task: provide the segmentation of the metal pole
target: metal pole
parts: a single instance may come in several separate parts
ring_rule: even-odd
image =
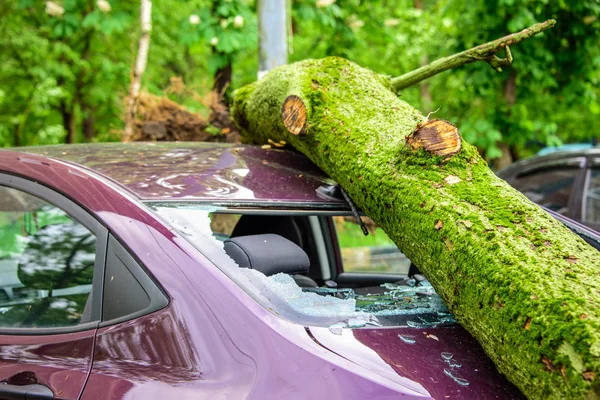
[[[259,66],[258,77],[259,79],[271,69],[287,63],[287,16],[286,18],[287,7],[286,0],[258,0],[257,6],[258,14],[259,46]]]

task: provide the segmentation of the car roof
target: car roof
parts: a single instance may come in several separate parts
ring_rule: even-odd
[[[203,201],[222,204],[234,203],[285,204],[312,203],[326,205],[340,205],[341,201],[317,197],[316,189],[320,186],[333,183],[322,171],[303,155],[288,150],[268,149],[257,146],[199,142],[133,142],[129,143],[105,143],[27,147],[12,149],[19,152],[36,154],[78,165],[112,180],[130,191],[143,201]]]

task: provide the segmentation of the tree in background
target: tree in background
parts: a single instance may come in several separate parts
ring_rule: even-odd
[[[528,41],[514,50],[515,62],[498,76],[493,70],[483,65],[472,65],[433,81],[434,91],[445,112],[456,116],[466,140],[486,150],[488,158],[504,157],[504,165],[516,157],[527,155],[530,147],[550,146],[572,141],[590,141],[598,132],[594,126],[600,112],[599,90],[600,78],[600,22],[600,4],[595,1],[566,2],[519,0],[503,0],[496,2],[479,1],[466,3],[454,0],[443,3],[442,12],[457,21],[446,29],[445,33],[451,40],[448,47],[449,52],[468,47],[473,44],[525,28],[535,22],[554,17],[558,23],[550,34],[546,34],[534,41]]]
[[[132,136],[135,122],[136,110],[138,99],[140,93],[142,77],[146,68],[150,43],[151,21],[151,14],[152,4],[150,0],[141,0],[140,5],[140,35],[139,42],[135,64],[132,69],[130,89],[125,112],[125,125],[123,138],[126,141],[130,140]]]
[[[426,113],[440,109],[444,116],[460,126],[465,138],[476,145],[489,161],[504,155],[524,156],[543,146],[565,142],[589,140],[595,132],[593,123],[600,113],[600,26],[598,4],[591,0],[569,4],[562,2],[519,0],[501,0],[491,3],[479,0],[465,4],[455,0],[389,0],[378,2],[359,0],[293,0],[292,5],[292,32],[290,61],[334,55],[343,56],[380,73],[396,76],[419,67],[425,55],[432,61],[549,18],[556,18],[558,22],[553,32],[515,49],[515,63],[499,75],[486,64],[466,66],[427,80],[430,95],[416,87],[403,90],[402,98]],[[0,4],[0,144],[5,146],[99,140],[118,140],[123,129],[124,100],[127,96],[139,29],[139,0],[120,1],[58,0],[45,2],[29,0],[3,0]],[[200,100],[215,88],[220,92],[226,87],[234,89],[255,80],[258,66],[255,0],[162,0],[153,4],[151,54],[141,85],[143,90],[164,96],[207,118],[212,111]]]
[[[188,21],[181,33],[181,42],[185,45],[192,45],[199,42],[211,47],[211,54],[207,61],[208,71],[214,78],[212,89],[222,95],[231,84],[233,62],[240,51],[256,47],[257,39],[255,9],[244,0],[218,0],[199,2],[194,13],[189,16]]]
[[[125,42],[106,39],[122,34],[130,21],[131,11],[125,3],[117,10],[105,1],[67,1],[63,3],[28,1],[19,2],[13,1],[2,2],[0,6],[0,29],[3,33],[0,38],[0,51],[3,55],[0,77],[3,96],[0,118],[0,139],[7,145],[72,142],[96,138],[96,115],[100,114],[108,124],[119,124],[120,114],[113,109],[114,102],[119,101],[117,88],[120,78],[125,78],[128,64],[118,54],[129,45]],[[104,43],[112,43],[109,48]]]

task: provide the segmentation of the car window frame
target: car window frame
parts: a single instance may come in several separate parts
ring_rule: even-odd
[[[568,207],[569,207],[569,213],[568,217],[577,221],[582,221],[583,217],[584,196],[586,189],[585,185],[589,169],[590,169],[590,163],[587,157],[581,161],[579,172],[574,181]],[[583,186],[583,190],[578,190],[576,189]]]
[[[343,261],[334,222],[331,216],[320,216],[321,226],[323,237],[328,254],[332,279],[345,287],[351,287],[359,285],[378,285],[395,280],[400,280],[408,276],[404,274],[386,273],[356,272],[350,272],[344,271]]]
[[[592,171],[596,169],[600,171],[600,157],[592,155],[586,158],[586,162],[584,175],[581,185],[582,183],[583,190],[580,191],[581,195],[580,214],[579,218],[574,218],[578,221],[587,226],[587,222],[583,221],[583,217],[585,212],[586,204],[586,200],[590,182]]]
[[[80,324],[62,327],[32,327],[20,328],[0,326],[0,335],[35,336],[71,333],[97,329],[101,321],[103,299],[104,273],[109,233],[108,229],[81,206],[62,194],[44,185],[29,179],[4,172],[0,172],[0,185],[22,191],[38,198],[60,209],[76,222],[88,229],[96,237],[96,249],[92,287],[93,290],[91,320]]]

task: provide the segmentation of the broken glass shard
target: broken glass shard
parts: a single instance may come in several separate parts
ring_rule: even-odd
[[[329,326],[329,328],[330,332],[336,335],[342,335],[343,329],[344,328],[348,326],[344,323],[342,322],[338,322],[340,323],[333,324]]]
[[[469,382],[465,379],[456,376],[454,372],[450,370],[444,369],[444,374],[451,378],[451,379],[457,383],[462,386],[468,386],[469,384]]]
[[[461,368],[462,366],[463,365],[454,360],[448,360],[447,362],[451,368]]]
[[[415,344],[416,342],[416,341],[412,335],[405,335],[399,334],[398,336],[404,343],[411,344]]]
[[[360,328],[366,326],[368,319],[358,318],[350,318],[349,320],[348,318],[347,324],[349,328]]]

